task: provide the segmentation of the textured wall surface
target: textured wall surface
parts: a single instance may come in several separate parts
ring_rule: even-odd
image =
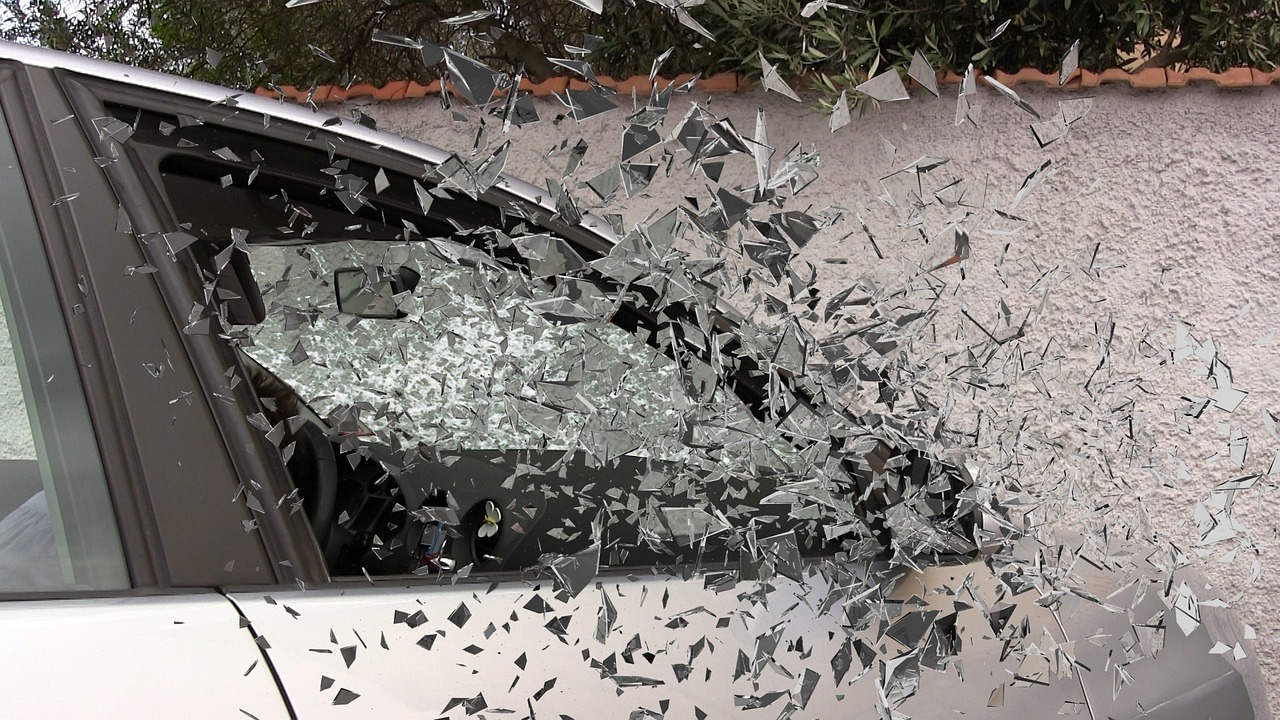
[[[843,219],[820,233],[792,263],[813,262],[824,297],[863,279],[891,283],[918,274],[909,260],[937,251],[898,227],[904,216],[881,200],[880,178],[924,155],[950,159],[926,177],[930,188],[960,179],[966,204],[976,208],[970,259],[932,275],[941,289],[936,343],[946,350],[979,341],[973,319],[995,328],[1003,301],[1016,321],[1030,311],[1021,353],[1041,357],[994,399],[955,403],[958,419],[984,410],[1058,455],[1056,463],[1029,465],[1030,481],[1060,484],[1068,499],[1053,516],[1093,525],[1116,516],[1198,558],[1215,586],[1197,589],[1198,598],[1234,601],[1242,618],[1258,632],[1256,649],[1267,677],[1280,677],[1280,575],[1270,562],[1279,552],[1276,477],[1265,475],[1280,444],[1264,411],[1280,412],[1280,364],[1275,357],[1280,295],[1280,213],[1274,174],[1280,162],[1280,92],[1266,88],[1229,92],[1207,87],[1141,92],[1107,86],[1088,93],[1018,87],[1025,100],[1048,116],[1057,113],[1059,100],[1094,96],[1091,112],[1073,125],[1067,137],[1041,149],[1028,129],[1029,116],[984,86],[977,125],[955,126],[955,90],[871,109],[833,135],[825,115],[772,93],[675,96],[665,130],[668,134],[694,100],[752,137],[758,108],[765,108],[769,142],[780,155],[797,143],[812,144],[821,152],[820,178],[786,206],[790,209],[840,207]],[[584,121],[551,121],[562,109],[555,100],[537,103],[544,121],[514,130],[508,172],[534,182],[561,175],[566,155],[560,144],[584,140],[591,146],[575,178],[582,181],[616,161],[625,117],[621,110]],[[429,99],[375,104],[365,109],[382,127],[467,155],[479,127],[468,110],[463,123]],[[1183,395],[1207,396],[1215,392],[1205,377],[1207,362],[1191,358],[1161,367],[1176,345],[1175,322],[1184,323],[1206,356],[1230,367],[1234,387],[1249,393],[1233,413],[1211,405],[1198,419],[1182,422],[1175,416]],[[646,194],[618,204],[628,224],[708,194],[701,174],[692,174],[681,152],[669,177],[659,177]],[[1195,551],[1212,492],[1217,484],[1255,472],[1263,478],[1233,498],[1238,537]],[[1029,221],[1014,234],[1002,235],[991,208],[1007,209],[1025,178],[1047,159],[1059,170],[1018,205],[1014,214]],[[754,184],[755,170],[749,159],[738,158],[725,169],[722,186]],[[1090,382],[1101,356],[1098,326],[1109,318],[1116,323],[1107,368]],[[979,460],[998,464],[1009,460],[988,437],[974,451]],[[934,202],[925,215],[929,234],[939,231],[951,213]],[[856,218],[860,214],[886,257],[878,260]],[[504,140],[491,118],[485,155]],[[1134,417],[1134,444],[1113,431]],[[1260,561],[1261,577],[1249,579],[1254,561]],[[1280,698],[1272,682],[1271,705]],[[1140,374],[1141,383],[1120,382]]]
[[[20,378],[13,342],[4,313],[0,310],[0,396],[2,404],[0,414],[4,431],[0,436],[0,460],[37,459],[25,397]]]

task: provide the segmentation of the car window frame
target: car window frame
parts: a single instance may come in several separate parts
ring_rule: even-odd
[[[210,114],[211,104],[194,98],[65,71],[54,71],[76,110],[84,118],[109,115],[104,106],[111,103],[172,115],[179,112],[198,116]],[[287,572],[265,586],[294,583],[310,587],[349,582],[330,577],[318,547],[302,512],[281,522],[262,524],[261,533],[269,547],[275,546],[276,565],[286,564]],[[133,162],[112,164],[105,168],[122,202],[134,204],[146,203],[154,216],[149,220],[156,230],[172,231],[177,229],[172,219],[157,216],[168,210],[159,176],[160,155],[146,156],[126,142],[120,150]],[[589,248],[596,257],[607,253],[611,246],[601,237],[582,228],[576,230],[551,217],[552,213],[496,188],[480,200],[496,214],[498,208],[515,202],[536,215],[528,221],[578,239],[576,246]],[[338,137],[287,121],[264,123],[261,114],[240,114],[229,108],[217,120],[233,130],[299,145],[307,135]],[[379,153],[375,146],[362,140],[338,138],[348,155],[411,175],[432,163],[399,151]],[[292,484],[277,452],[255,452],[252,465],[266,472],[242,472],[242,478],[255,478],[266,485],[262,498],[280,497],[292,489]],[[230,431],[242,444],[270,450],[270,444],[242,416],[224,412],[222,416],[224,433]],[[237,400],[242,411],[257,407],[247,383],[240,383]],[[239,363],[229,342],[220,344],[226,356]],[[226,449],[234,456],[244,457],[229,438]],[[414,576],[395,576],[387,579],[414,582]],[[240,587],[256,587],[239,583],[228,583]],[[430,584],[430,578],[422,578],[422,584]],[[107,150],[100,142],[99,151]]]
[[[91,125],[91,118],[73,106],[55,71],[5,60],[6,82],[0,85],[0,99],[10,123],[43,240],[80,373],[128,566],[132,593],[145,594],[215,588],[229,580],[258,578],[262,582],[278,582],[282,578],[266,555],[263,538],[233,539],[233,552],[218,554],[229,545],[191,536],[177,515],[165,515],[152,491],[168,485],[167,493],[185,492],[155,470],[174,455],[171,448],[141,441],[131,419],[130,403],[137,400],[139,362],[120,329],[137,317],[140,331],[154,331],[163,343],[165,326],[145,323],[165,308],[146,297],[132,296],[123,300],[134,313],[121,322],[122,305],[100,286],[116,286],[125,266],[138,264],[138,244],[103,242],[114,231],[121,200],[94,159],[99,157],[82,122]],[[190,366],[179,337],[172,330],[168,335],[174,383],[190,377]],[[34,597],[79,597],[99,595],[91,591],[25,593]],[[200,444],[225,453],[225,446],[194,439],[182,448],[193,453]],[[234,573],[226,570],[229,559],[242,568]],[[218,506],[210,512],[222,514],[227,509]]]
[[[14,204],[6,221],[5,313],[14,345],[13,350],[23,390],[23,409],[37,442],[35,462],[50,474],[42,479],[48,505],[48,519],[67,546],[58,552],[63,563],[69,560],[75,580],[74,584],[14,592],[0,578],[0,600],[30,593],[54,592],[66,595],[122,591],[134,587],[135,579],[107,473],[107,466],[90,413],[88,393],[81,371],[83,363],[70,334],[77,308],[65,302],[65,285],[58,284],[55,268],[58,244],[41,217],[41,191],[47,187],[42,162],[32,156],[37,148],[28,135],[31,103],[16,99],[24,94],[20,75],[11,66],[0,68],[0,97],[6,142],[16,167],[6,171],[6,182],[15,182],[7,197]],[[105,566],[95,567],[80,547],[99,546]],[[48,379],[69,375],[75,380],[61,383],[61,390],[45,385]],[[75,465],[89,472],[81,478],[72,473]],[[109,522],[110,528],[98,525],[95,516]],[[38,441],[44,435],[44,448]]]
[[[276,454],[260,450],[265,438],[248,424],[241,409],[248,406],[253,392],[244,381],[229,389],[226,369],[240,367],[232,348],[213,334],[185,334],[182,330],[193,303],[201,300],[203,288],[196,263],[189,250],[177,252],[178,263],[170,260],[161,243],[143,243],[155,258],[153,277],[158,284],[166,306],[165,330],[175,335],[173,353],[184,355],[201,410],[212,420],[212,433],[186,442],[201,443],[207,456],[226,463],[228,479],[234,481],[224,489],[255,496],[261,508],[272,508],[293,488]],[[58,69],[51,71],[70,101],[82,129],[99,157],[120,158],[102,168],[121,206],[127,208],[134,235],[161,238],[163,234],[182,230],[168,213],[161,191],[154,186],[130,145],[95,131],[92,119],[110,117],[103,104],[122,93],[166,108],[189,99]],[[325,579],[322,563],[316,562],[315,542],[289,525],[306,523],[304,513],[250,512],[245,501],[234,502],[229,494],[227,502],[255,524],[250,534],[263,554],[262,559],[243,558],[256,564],[258,583],[301,583]],[[206,543],[206,547],[192,554],[202,565],[199,582],[212,587],[239,582],[221,569],[238,567],[245,544],[230,540],[227,534],[206,533],[198,538],[185,538],[186,542]],[[231,533],[245,529],[225,523]],[[157,508],[157,512],[173,512],[172,508]]]
[[[231,94],[221,103],[212,103],[159,90],[121,84],[102,79],[81,77],[75,82],[90,91],[98,103],[112,102],[168,115],[183,113],[199,116],[231,130],[298,145],[314,141],[312,148],[325,147],[320,140],[342,145],[340,156],[413,177],[437,164],[431,160],[399,149],[380,151],[381,146],[366,139],[351,137],[253,112],[239,112]],[[613,247],[611,240],[585,226],[569,226],[554,215],[554,210],[506,190],[500,183],[479,196],[475,201],[492,209],[516,210],[511,215],[567,240],[588,260],[606,255]],[[729,379],[731,391],[738,395],[756,416],[766,402],[764,372],[776,375],[791,398],[806,409],[816,409],[805,388],[796,383],[785,369],[773,367],[766,369],[747,356]],[[139,173],[152,185],[147,191],[156,203],[163,203],[158,158],[135,157]],[[293,522],[289,528],[271,527],[270,534],[283,532],[293,536],[278,542],[297,551],[314,548],[314,539],[309,528]],[[671,330],[675,342],[701,359],[707,350],[696,338],[685,337],[680,320],[692,320],[692,310],[689,318],[675,317],[661,325]],[[344,581],[329,576],[321,561],[318,570],[312,562],[308,572],[299,572],[295,580],[312,585]],[[736,333],[740,322],[730,311],[711,317],[718,331]],[[635,322],[657,322],[632,306]],[[291,484],[281,463],[274,480]],[[388,581],[415,584],[413,576],[392,576]],[[873,467],[878,458],[876,450],[865,454]],[[664,315],[679,315],[679,310],[664,309]],[[246,408],[254,407],[252,399],[242,398]],[[833,438],[833,449],[837,451],[840,438]],[[235,352],[227,343],[227,352]]]
[[[61,302],[62,321],[78,365],[81,383],[94,430],[133,591],[162,584],[161,558],[155,543],[150,540],[155,535],[144,500],[128,480],[139,472],[137,458],[127,450],[121,430],[127,420],[111,388],[108,363],[102,354],[102,328],[88,312],[83,322],[72,322],[72,306],[79,291],[76,279],[83,276],[83,257],[74,252],[70,238],[74,231],[69,203],[55,204],[58,197],[69,195],[68,189],[50,168],[57,167],[49,151],[50,137],[36,129],[48,126],[37,99],[42,89],[28,75],[28,69],[18,62],[0,62],[0,109],[9,128],[23,172],[25,188],[29,195],[57,296]],[[55,590],[4,594],[2,600],[99,596],[133,592],[131,591]],[[56,98],[45,97],[46,103],[56,103]]]

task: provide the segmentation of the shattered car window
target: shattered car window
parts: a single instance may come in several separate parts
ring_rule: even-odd
[[[471,200],[495,184],[506,147],[478,161],[451,160],[417,178],[340,153],[332,141],[307,151],[188,120],[142,115],[133,138],[178,150],[160,164],[171,204],[187,231],[165,237],[172,248],[204,249],[208,272],[235,286],[215,291],[232,300],[249,290],[235,268],[246,260],[264,302],[264,317],[232,331],[264,410],[249,415],[290,465],[299,494],[290,508],[307,511],[334,574],[385,574],[530,568],[567,553],[596,552],[604,565],[714,564],[744,553],[755,564],[762,538],[784,535],[797,553],[869,558],[891,551],[905,558],[973,551],[980,494],[963,468],[931,460],[890,426],[867,427],[863,396],[892,397],[892,388],[838,336],[821,345],[797,323],[748,319],[723,304],[721,296],[760,272],[733,279],[743,262],[763,267],[799,298],[808,296],[806,281],[784,265],[788,242],[804,243],[817,229],[804,213],[778,212],[756,223],[759,233],[737,261],[692,258],[673,241],[698,227],[673,212],[640,226],[611,248],[545,230],[531,222],[537,211],[517,203],[493,206]],[[682,123],[693,147],[742,143],[735,131],[695,114]],[[767,186],[799,188],[813,178],[805,155],[795,150],[762,179]],[[726,192],[698,223],[742,222],[747,208]],[[197,307],[190,330],[209,326]]]
[[[494,264],[467,267],[452,264],[430,251],[432,243],[402,244],[357,241],[298,247],[253,246],[251,266],[269,288],[263,298],[281,309],[254,331],[250,354],[291,383],[323,415],[351,407],[370,430],[429,445],[477,449],[585,449],[603,463],[628,453],[659,454],[666,458],[685,454],[676,434],[683,399],[671,361],[618,328],[603,322],[556,324],[538,312],[555,298],[545,283],[523,278]],[[335,304],[334,272],[342,270],[360,274],[359,283],[385,268],[412,267],[423,277],[416,288],[397,300],[396,309],[405,317],[363,320],[357,316],[343,317]]]
[[[556,288],[544,269],[553,250],[569,255],[570,247],[546,235],[516,240],[534,269],[542,263],[545,277],[531,277],[448,240],[428,239],[410,244],[357,240],[305,246],[251,246],[252,264],[271,311],[244,349],[291,385],[314,410],[363,441],[414,448],[445,465],[464,453],[488,452],[490,462],[502,461],[512,474],[496,486],[521,491],[523,506],[498,501],[495,535],[512,526],[535,535],[534,543],[548,550],[601,544],[606,565],[721,559],[725,550],[743,550],[744,533],[800,532],[799,544],[811,552],[867,528],[853,521],[842,532],[826,533],[807,491],[811,462],[779,429],[756,418],[687,347],[666,346],[683,363],[605,319],[615,306],[592,285],[576,285],[565,276]],[[414,288],[393,296],[393,310],[380,317],[364,318],[342,312],[336,299],[344,283],[375,288],[379,278],[409,267],[420,280]],[[429,474],[432,462],[399,473],[402,488]],[[420,489],[420,497],[459,491],[438,481]],[[581,287],[593,288],[599,308],[569,294]],[[830,481],[849,486],[854,480],[837,464]]]

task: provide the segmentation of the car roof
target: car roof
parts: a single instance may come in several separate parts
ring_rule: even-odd
[[[452,153],[432,145],[386,131],[376,130],[317,108],[296,104],[283,98],[273,99],[249,91],[237,90],[205,82],[89,57],[0,40],[0,60],[16,61],[32,67],[60,70],[137,87],[171,93],[208,102],[212,105],[223,105],[318,129],[354,140],[370,143],[409,155],[433,166],[438,166],[450,158]],[[547,191],[531,183],[502,173],[496,187],[554,213],[555,209]],[[584,214],[581,226],[613,245],[616,241],[611,226],[600,218]]]

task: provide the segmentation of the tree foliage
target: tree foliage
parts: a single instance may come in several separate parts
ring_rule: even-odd
[[[290,2],[281,0],[102,0],[110,12],[68,11],[60,0],[0,0],[6,16],[0,35],[12,39],[143,66],[159,68],[218,83],[243,86],[275,81],[290,84],[373,82],[437,77],[417,48],[372,41],[375,30],[453,49],[502,71],[524,66],[528,75],[540,79],[558,73],[548,58],[566,56],[565,43],[578,44],[598,20],[591,12],[567,0],[522,0],[499,5],[478,0],[339,0]],[[454,20],[487,11],[488,15],[466,22]],[[133,18],[133,23],[118,23],[121,16]]]
[[[1064,50],[1079,39],[1081,67],[1097,70],[1112,67],[1186,66],[1274,68],[1280,55],[1280,5],[1246,0],[991,0],[952,3],[933,0],[813,0],[706,0],[682,3],[687,18],[677,17],[674,0],[608,0],[599,15],[570,0],[221,0],[97,0],[82,7],[63,0],[0,0],[3,37],[170,71],[231,85],[379,82],[409,78],[430,81],[440,70],[413,43],[419,41],[451,48],[503,72],[522,67],[534,80],[569,72],[550,61],[555,58],[587,58],[595,72],[619,77],[648,73],[659,53],[674,48],[662,68],[666,73],[732,71],[759,76],[761,54],[786,77],[817,74],[829,90],[846,89],[890,65],[904,71],[917,49],[938,69],[962,71],[971,63],[979,70],[1056,69]],[[372,42],[375,30],[413,39],[401,45]],[[695,22],[711,31],[714,42],[691,29]]]
[[[1273,3],[1212,0],[1086,0],[942,3],[931,0],[900,0],[872,3],[846,10],[829,5],[806,17],[805,4],[787,0],[706,0],[707,26],[720,28],[715,54],[715,67],[759,72],[758,51],[786,77],[813,71],[835,78],[838,85],[858,82],[876,69],[893,66],[906,70],[916,49],[920,50],[936,69],[963,72],[970,63],[981,71],[1032,69],[1056,71],[1063,55],[1074,41],[1080,40],[1080,67],[1096,71],[1113,67],[1201,66],[1217,70],[1240,65],[1271,69],[1280,57],[1280,7]]]
[[[103,0],[84,7],[74,6],[65,0],[0,0],[0,37],[11,40],[159,69],[172,70],[177,68],[168,59],[170,51],[147,30],[149,6],[136,0]]]

